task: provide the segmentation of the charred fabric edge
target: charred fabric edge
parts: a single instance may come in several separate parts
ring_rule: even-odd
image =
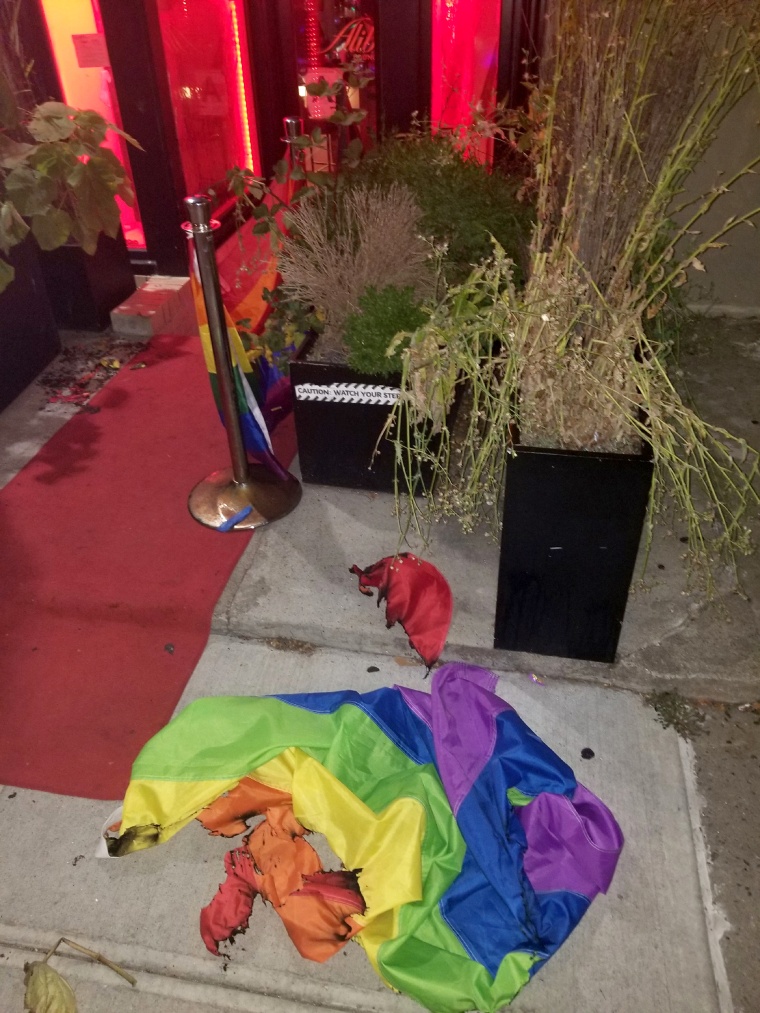
[[[371,596],[373,586],[378,589],[377,606],[386,601],[386,627],[390,629],[398,621],[402,627],[413,649],[420,655],[426,666],[426,678],[444,649],[453,613],[453,598],[447,581],[436,567],[410,553],[401,553],[392,557],[385,557],[365,569],[355,565],[348,571],[358,577],[360,593]]]

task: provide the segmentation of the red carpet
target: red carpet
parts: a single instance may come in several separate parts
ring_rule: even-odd
[[[217,533],[192,520],[185,505],[191,488],[209,472],[229,465],[226,437],[215,410],[197,338],[161,336],[132,362],[145,361],[146,369],[123,368],[89,403],[98,413],[80,413],[68,422],[1,493],[0,505],[0,784],[100,799],[120,799],[128,783],[131,763],[141,747],[169,718],[207,642],[213,608],[251,535],[241,532]],[[295,446],[291,418],[275,434],[276,451],[284,463],[291,461]]]

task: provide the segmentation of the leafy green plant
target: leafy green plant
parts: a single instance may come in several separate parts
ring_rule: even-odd
[[[341,146],[341,161],[332,172],[309,172],[305,167],[307,150],[326,144],[321,128],[293,139],[289,157],[277,163],[272,184],[237,166],[228,173],[228,184],[238,200],[240,240],[248,217],[253,219],[253,235],[270,234],[280,253],[284,282],[277,297],[280,308],[270,317],[273,341],[281,341],[281,331],[304,333],[301,322],[316,318],[324,325],[320,356],[347,360],[349,342],[343,330],[350,313],[357,315],[359,299],[371,286],[378,292],[402,287],[410,277],[417,297],[432,294],[437,282],[465,277],[471,265],[489,254],[491,232],[505,244],[517,260],[522,260],[533,212],[516,196],[525,178],[493,171],[462,154],[462,137],[436,136],[418,124],[411,135],[394,139],[363,156],[358,139]],[[386,373],[394,368],[377,343],[376,354],[358,352],[351,363],[369,362],[371,372]],[[307,92],[340,98],[345,84],[322,81],[307,86]],[[396,205],[401,214],[393,216],[393,231],[383,235],[390,225],[378,218],[378,197],[383,192],[386,211]],[[339,109],[329,120],[342,128],[362,117],[362,111]],[[360,89],[370,80],[349,69],[347,83]],[[354,204],[374,192],[374,206],[357,213]],[[408,195],[406,212],[398,207],[400,193]],[[407,306],[398,319],[406,330],[409,317]],[[359,339],[358,315],[351,325]],[[376,330],[391,340],[397,332],[391,332]]]
[[[0,71],[0,250],[5,256],[30,233],[44,251],[55,249],[71,239],[89,253],[94,253],[101,233],[115,237],[121,224],[117,196],[131,205],[135,195],[124,168],[112,151],[104,146],[107,130],[115,130],[133,144],[138,143],[93,111],[81,111],[59,102],[45,102],[27,112],[20,107],[9,79]],[[15,268],[0,256],[0,292],[11,283]]]
[[[258,176],[249,168],[235,166],[226,173],[226,185],[235,198],[236,233],[242,260],[240,274],[252,274],[262,266],[262,256],[257,243],[250,245],[250,236],[269,238],[265,259],[272,250],[278,251],[290,233],[298,212],[312,201],[334,200],[341,187],[340,170],[357,166],[362,153],[362,142],[357,138],[348,140],[348,128],[366,118],[366,110],[350,108],[346,93],[347,87],[361,91],[372,79],[357,67],[345,67],[344,79],[329,83],[323,78],[305,85],[307,94],[335,99],[335,112],[327,119],[339,133],[338,163],[332,171],[308,169],[317,151],[323,156],[329,140],[320,126],[290,139],[287,156],[275,164],[271,180]],[[251,321],[238,321],[244,344],[253,348],[263,346],[266,354],[274,358],[283,374],[288,372],[288,357],[307,335],[322,334],[326,326],[326,313],[322,304],[298,297],[279,286],[274,292],[264,293],[272,308],[261,337],[250,332]],[[346,353],[338,337],[332,341]]]
[[[265,301],[272,307],[261,334],[254,333],[251,329],[253,322],[249,319],[243,319],[235,322],[246,351],[266,355],[273,361],[283,375],[289,375],[289,358],[308,336],[321,334],[324,328],[324,313],[305,305],[298,300],[288,298],[279,285],[273,292],[265,288],[262,293]]]
[[[453,513],[470,529],[486,518],[498,531],[506,465],[517,434],[524,445],[633,453],[648,445],[655,465],[647,533],[650,539],[655,515],[670,503],[687,525],[689,556],[712,588],[712,567],[719,559],[736,566],[737,555],[750,550],[748,512],[758,506],[759,454],[742,440],[702,419],[682,398],[669,372],[671,346],[652,324],[705,250],[720,246],[726,233],[760,214],[757,207],[704,235],[698,230],[702,219],[730,186],[760,163],[760,152],[732,177],[694,200],[683,199],[684,183],[728,112],[759,79],[760,14],[732,0],[609,0],[603,6],[589,0],[567,0],[551,19],[546,112],[537,158],[537,218],[531,242],[529,277],[523,289],[516,284],[514,261],[497,243],[494,256],[450,290],[404,352],[403,391],[394,420],[398,459],[411,493],[427,492],[427,499],[406,501],[414,523]],[[456,381],[466,389],[455,432],[449,430],[439,405],[450,402]],[[431,463],[433,478],[427,490],[411,484],[410,455]],[[442,428],[436,445],[421,422],[433,416]]]
[[[275,164],[271,181],[254,173],[250,168],[234,166],[226,173],[226,184],[236,200],[235,210],[239,240],[249,219],[253,220],[252,235],[271,235],[273,242],[279,243],[287,232],[290,214],[315,195],[333,192],[340,184],[341,170],[355,168],[359,163],[363,149],[360,138],[347,139],[347,129],[367,117],[367,110],[351,108],[346,97],[347,87],[360,91],[373,80],[359,68],[346,66],[343,79],[329,84],[323,77],[304,86],[309,95],[336,99],[336,108],[326,122],[334,125],[343,136],[337,147],[339,159],[333,171],[309,170],[310,152],[327,149],[327,138],[321,127],[316,127],[310,132],[295,136],[289,143],[288,155]]]
[[[390,284],[381,289],[370,285],[359,298],[359,310],[349,315],[345,325],[344,339],[349,351],[348,361],[350,366],[360,372],[376,375],[385,375],[401,370],[401,343],[396,342],[390,355],[389,347],[398,334],[418,330],[428,317],[415,297],[412,286],[400,287]]]

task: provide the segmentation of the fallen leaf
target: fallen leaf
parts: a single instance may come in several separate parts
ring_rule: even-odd
[[[56,971],[43,961],[35,961],[24,965],[25,975],[25,1006],[32,1013],[77,1013],[76,997],[69,983]]]

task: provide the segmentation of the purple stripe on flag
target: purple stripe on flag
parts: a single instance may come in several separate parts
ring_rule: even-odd
[[[524,856],[524,870],[532,887],[537,893],[564,890],[575,892],[592,900],[600,892],[606,892],[612,879],[623,842],[622,832],[609,809],[583,785],[579,784],[570,800],[561,795],[543,793],[526,806],[516,807],[516,812],[525,832],[528,846]]]
[[[430,694],[425,692],[400,686],[394,686],[393,688],[399,691],[407,706],[420,720],[432,730],[432,703]]]
[[[434,674],[432,682],[432,723],[438,771],[455,815],[479,775],[492,755],[496,739],[496,716],[512,707],[493,694],[498,681],[494,674],[482,668],[461,663],[451,663],[442,667]]]

